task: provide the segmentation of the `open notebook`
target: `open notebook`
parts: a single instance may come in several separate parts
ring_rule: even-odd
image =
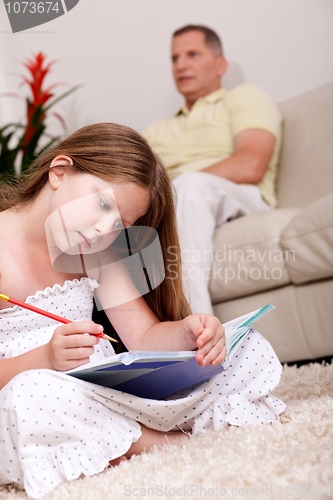
[[[144,398],[155,399],[161,399],[187,387],[199,384],[224,370],[228,369],[230,360],[255,322],[275,307],[269,304],[262,308],[230,321],[224,324],[226,335],[227,356],[221,365],[200,367],[195,359],[195,351],[158,352],[154,351],[130,351],[106,358],[94,364],[90,364],[85,368],[80,367],[65,373],[71,376],[90,382],[118,390]]]

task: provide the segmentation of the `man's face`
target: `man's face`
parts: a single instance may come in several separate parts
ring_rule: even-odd
[[[172,56],[173,74],[178,91],[185,97],[188,107],[191,108],[195,101],[200,97],[207,95],[221,87],[220,81],[221,77],[226,70],[227,64],[225,60],[222,56],[217,56],[210,47],[206,45],[204,33],[198,31],[190,31],[174,38],[172,44]]]

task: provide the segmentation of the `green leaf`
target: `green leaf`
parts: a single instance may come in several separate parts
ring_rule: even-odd
[[[15,133],[17,129],[21,128],[25,129],[26,128],[22,125],[18,123],[12,123],[8,124],[1,129],[0,130],[0,138],[5,137],[7,137],[4,135],[4,131],[10,127],[14,127],[14,129],[12,133]]]
[[[0,173],[3,179],[8,177],[12,177],[16,175],[15,168],[15,161],[20,148],[18,144],[13,148],[9,149],[9,143],[18,128],[23,128],[20,124],[10,123],[0,129]],[[5,133],[7,130],[7,136]]]
[[[64,93],[59,96],[50,103],[47,107],[43,108],[43,112],[45,112],[49,110],[52,106],[64,98],[69,95],[83,86],[84,85],[80,84],[71,88],[71,89]]]
[[[45,129],[45,125],[44,124],[40,124],[28,145],[25,149],[24,152],[22,159],[21,166],[21,173],[24,173],[33,161],[37,158],[37,154],[35,152],[38,142]]]
[[[40,150],[39,151],[36,155],[37,158],[39,156],[49,148],[56,142],[60,140],[60,136],[55,136]]]
[[[1,151],[0,158],[0,174],[4,177],[8,176],[9,177],[15,176],[16,175],[15,168],[15,160],[19,151],[18,147],[12,150],[8,150],[5,152]]]

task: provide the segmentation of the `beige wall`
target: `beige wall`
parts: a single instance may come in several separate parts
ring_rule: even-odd
[[[9,72],[21,72],[19,62],[32,53],[42,50],[52,59],[59,59],[48,82],[65,81],[71,84],[84,83],[84,87],[56,108],[66,118],[70,131],[86,124],[99,121],[113,121],[127,124],[141,131],[152,122],[170,115],[182,102],[173,85],[170,69],[169,55],[170,33],[186,23],[199,23],[209,25],[222,36],[230,68],[223,81],[228,89],[244,81],[260,85],[277,102],[333,81],[333,1],[326,0],[80,0],[79,4],[65,15],[47,24],[16,34],[12,34],[3,2],[0,2],[0,91],[17,91],[18,78]],[[23,104],[18,101],[0,98],[0,125],[23,117]]]

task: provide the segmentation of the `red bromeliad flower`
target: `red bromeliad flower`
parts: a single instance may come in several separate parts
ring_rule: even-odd
[[[30,72],[32,77],[32,81],[31,81],[24,77],[24,82],[30,85],[33,95],[34,105],[43,104],[53,95],[50,92],[52,86],[45,90],[42,90],[42,85],[45,77],[49,71],[51,67],[56,61],[52,61],[44,67],[43,66],[45,59],[45,55],[41,52],[36,55],[34,59],[28,60],[24,65]]]
[[[46,113],[43,107],[48,100],[54,96],[50,91],[61,83],[54,84],[45,89],[42,88],[43,82],[46,76],[55,62],[53,61],[43,66],[46,58],[44,54],[40,52],[30,60],[23,64],[30,71],[32,79],[30,81],[27,77],[23,77],[24,82],[28,84],[32,90],[33,100],[27,99],[27,122],[26,131],[24,139],[23,149],[25,152],[37,132],[42,128],[41,133],[43,132],[44,128],[43,123],[46,117]]]

